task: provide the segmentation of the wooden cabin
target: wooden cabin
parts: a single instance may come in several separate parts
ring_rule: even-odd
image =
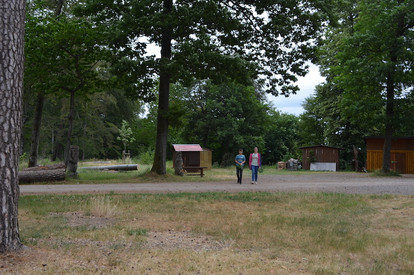
[[[182,152],[183,164],[184,167],[208,167],[205,169],[211,169],[212,165],[212,151],[206,148],[202,148],[199,144],[173,144],[174,151],[173,154],[173,160],[175,160],[176,152]]]
[[[410,174],[414,174],[414,137],[400,137],[396,138],[393,138],[391,146],[391,162],[390,167],[391,169],[400,173]],[[367,170],[378,170],[382,169],[383,159],[383,155],[384,137],[373,136],[364,138],[367,152],[366,167]]]
[[[333,147],[322,145],[313,146],[301,147],[302,151],[302,165],[303,169],[318,171],[335,171],[339,170],[339,150],[342,148]]]

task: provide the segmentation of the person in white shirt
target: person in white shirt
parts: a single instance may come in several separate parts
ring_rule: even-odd
[[[258,171],[261,166],[261,156],[259,152],[258,154],[258,149],[256,146],[254,149],[254,153],[250,154],[249,161],[249,167],[252,171],[252,184],[257,184],[258,172]]]

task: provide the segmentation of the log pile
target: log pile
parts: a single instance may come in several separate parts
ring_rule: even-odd
[[[61,181],[65,180],[66,172],[65,163],[59,163],[47,166],[41,166],[26,168],[19,172],[18,177],[19,175],[19,182],[22,183],[44,182],[53,181]]]

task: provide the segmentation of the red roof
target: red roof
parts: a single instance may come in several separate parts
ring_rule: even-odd
[[[178,152],[193,151],[203,151],[202,147],[198,144],[173,144],[174,150]]]

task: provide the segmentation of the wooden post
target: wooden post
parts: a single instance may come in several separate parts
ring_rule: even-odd
[[[123,150],[122,155],[122,162],[123,164],[128,163],[130,163],[130,151],[127,151]]]
[[[76,178],[78,177],[77,169],[79,158],[79,146],[73,145],[70,146],[67,167],[67,172],[69,177]]]

